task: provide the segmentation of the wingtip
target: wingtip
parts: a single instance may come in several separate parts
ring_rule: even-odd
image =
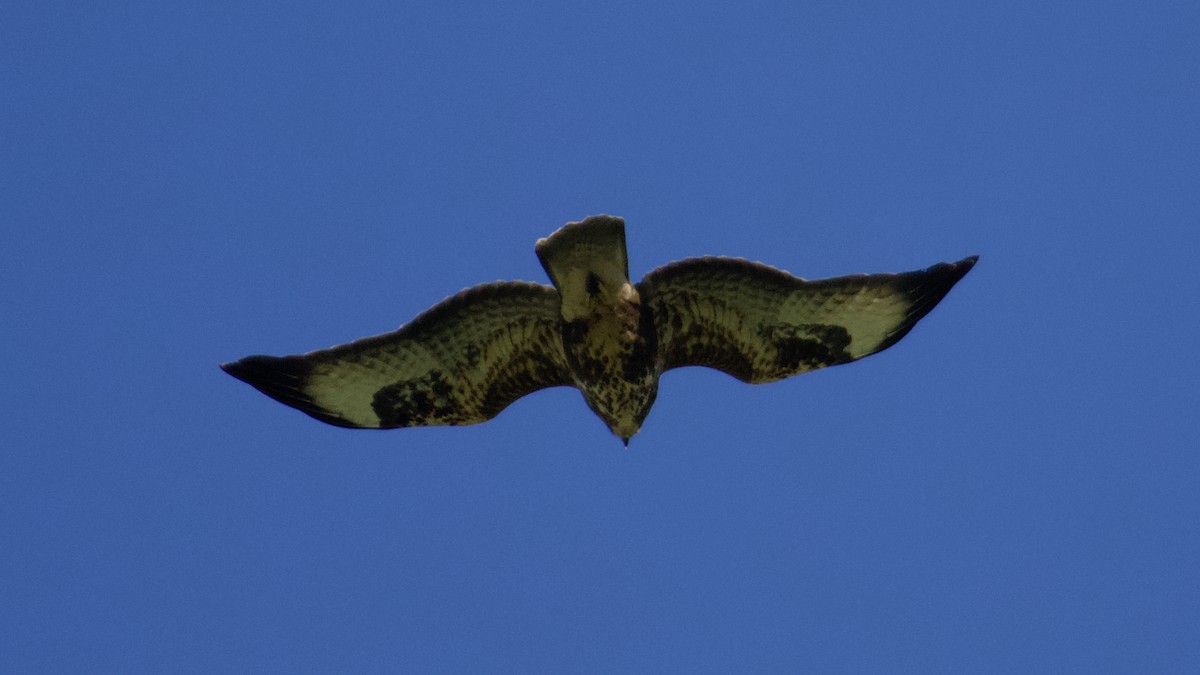
[[[220,369],[231,376],[243,381],[245,381],[244,372],[240,366],[241,361],[232,361],[219,364]]]
[[[906,336],[916,323],[929,313],[972,268],[978,259],[979,255],[973,255],[954,262],[943,262],[921,271],[902,274],[904,290],[909,294],[911,303],[904,321],[889,338],[883,341],[875,352],[882,351],[893,345]]]
[[[220,368],[231,376],[264,391],[263,387],[279,382],[281,373],[286,372],[279,365],[287,362],[283,357],[260,356],[249,356],[238,360],[220,364]],[[293,377],[295,373],[287,373]]]
[[[955,262],[945,263],[941,263],[932,267],[927,271],[934,274],[935,279],[938,275],[944,280],[945,288],[947,292],[974,267],[979,258],[979,255],[972,255]]]
[[[244,382],[272,399],[303,412],[311,417],[331,425],[348,428],[365,428],[317,405],[306,392],[304,385],[308,376],[309,366],[301,357],[291,356],[280,357],[261,355],[253,355],[236,361],[220,364],[221,369],[233,377]]]
[[[975,265],[979,259],[979,255],[971,255],[953,264],[954,274],[952,285],[963,278]]]

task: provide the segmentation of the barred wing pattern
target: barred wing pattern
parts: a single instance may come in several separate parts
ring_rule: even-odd
[[[740,259],[716,257],[686,259],[651,271],[638,286],[638,291],[652,313],[658,337],[659,372],[681,366],[705,366],[718,369],[748,383],[766,383],[831,365],[847,363],[887,348],[899,340],[944,297],[953,285],[975,264],[976,256],[908,273],[857,275],[807,281],[769,266]]]
[[[542,388],[573,384],[562,350],[558,294],[552,287],[526,282],[496,282],[472,287],[439,303],[397,331],[302,355],[280,357],[252,356],[221,366],[225,371],[271,397],[326,423],[344,427],[367,428],[476,424],[492,418],[515,400]]]

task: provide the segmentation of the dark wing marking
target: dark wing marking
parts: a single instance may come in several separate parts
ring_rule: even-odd
[[[442,301],[397,331],[302,355],[278,357],[252,356],[221,366],[225,371],[271,397],[331,425],[360,428],[389,428],[413,426],[474,424],[488,420],[519,398],[542,388],[573,384],[562,352],[558,294],[552,287],[526,282],[496,282],[473,287]]]
[[[750,383],[769,382],[823,367],[846,363],[885,349],[899,340],[944,297],[953,285],[974,266],[977,256],[908,273],[857,275],[806,281],[769,266],[740,259],[709,257],[678,261],[651,271],[637,287],[653,315],[659,343],[658,359],[662,370],[684,366],[708,366]]]

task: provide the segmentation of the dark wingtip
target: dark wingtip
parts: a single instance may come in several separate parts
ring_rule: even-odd
[[[979,255],[973,255],[952,263],[941,263],[933,266],[924,271],[923,276],[911,291],[916,295],[927,293],[931,296],[936,296],[929,308],[937,304],[948,291],[972,269],[978,260]]]
[[[973,255],[952,263],[943,263],[935,265],[927,270],[928,278],[926,282],[929,291],[937,296],[929,308],[937,304],[955,284],[963,278],[974,266],[978,260],[979,255]]]
[[[229,362],[218,364],[222,371],[244,382],[250,383],[249,376],[241,361],[232,361]]]
[[[898,275],[906,282],[901,286],[909,295],[913,303],[904,322],[897,329],[876,351],[881,351],[893,345],[908,334],[918,321],[928,314],[973,267],[978,259],[977,254],[952,263],[940,263],[924,270]]]
[[[262,393],[281,403],[299,410],[318,420],[338,427],[358,428],[358,426],[332,414],[318,406],[303,390],[310,368],[307,362],[297,356],[279,357],[260,355],[246,357],[237,361],[220,364],[221,369],[230,375],[250,385]]]
[[[930,278],[939,282],[948,282],[949,286],[952,286],[974,267],[979,258],[979,255],[972,255],[955,262],[938,263],[924,271]]]
[[[246,357],[237,361],[225,363],[220,366],[226,373],[274,397],[289,391],[299,392],[306,378],[308,368],[302,361],[293,357],[277,357],[260,355]]]

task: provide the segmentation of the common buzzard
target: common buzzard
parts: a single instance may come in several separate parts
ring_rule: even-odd
[[[269,396],[326,423],[343,427],[370,428],[473,424],[486,421],[526,394],[552,386],[578,387],[588,405],[625,444],[639,430],[656,397],[659,378],[664,371],[683,366],[708,366],[749,383],[766,383],[820,368],[850,362],[890,347],[912,329],[974,265],[977,256],[901,274],[856,275],[807,281],[763,264],[726,257],[691,258],[656,268],[635,285],[629,279],[623,218],[601,215],[568,224],[536,244],[536,253],[554,286],[515,281],[480,284],[447,298],[396,331],[293,357],[251,356],[221,366],[225,371]]]

